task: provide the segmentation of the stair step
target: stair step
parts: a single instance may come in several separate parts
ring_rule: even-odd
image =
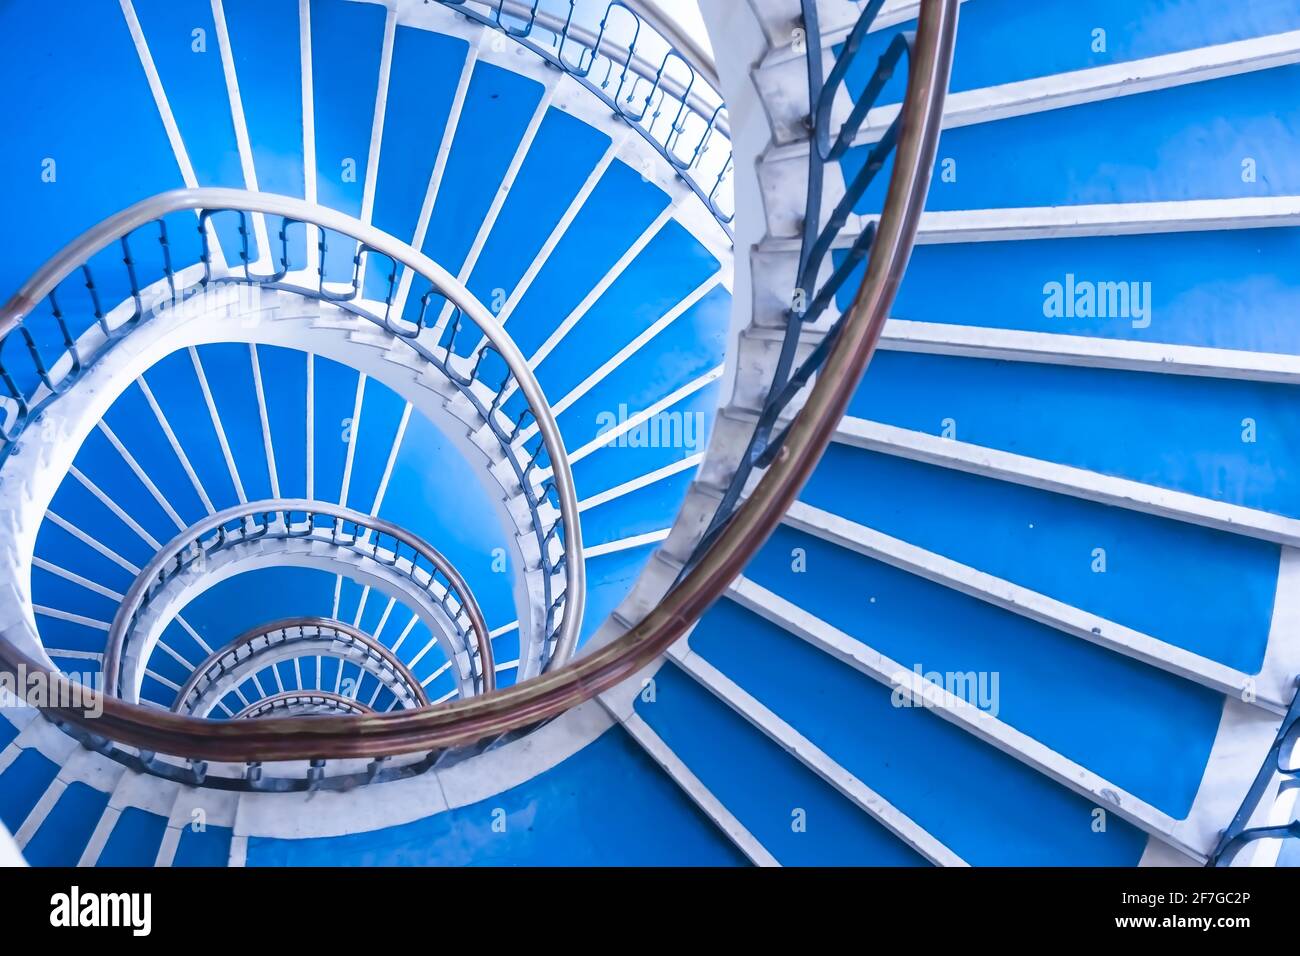
[[[784,865],[925,865],[928,861],[839,792],[835,787],[772,741],[670,663],[654,674],[652,685],[636,697],[636,712],[768,852]]]
[[[705,617],[691,636],[691,649],[821,748],[829,757],[913,820],[915,824],[971,865],[1135,865],[1146,845],[1146,834],[1109,812],[1104,833],[1092,832],[1094,804],[965,733],[923,707],[905,708],[894,705],[891,691],[730,602],[722,602]],[[1033,814],[1007,813],[1007,807],[1034,807]],[[747,635],[742,647],[731,638],[736,632]]]

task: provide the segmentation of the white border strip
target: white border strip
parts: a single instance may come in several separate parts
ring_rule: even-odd
[[[929,244],[1162,234],[1295,226],[1300,224],[1300,195],[1126,203],[1108,203],[927,212],[922,215],[916,242]],[[853,216],[832,244],[837,251],[849,248],[871,222],[878,222],[879,215]],[[796,237],[770,237],[759,244],[760,253],[798,253],[801,240]]]
[[[1278,383],[1300,385],[1300,356],[1287,354],[1058,333],[1025,331],[980,325],[971,326],[892,319],[887,322],[879,343],[884,350],[1047,364]]]
[[[1262,539],[1283,545],[1300,546],[1300,520],[1074,467],[858,418],[844,417],[832,438],[840,444],[972,474],[1226,532]]]
[[[924,700],[938,716],[1103,807],[1115,811],[1136,826],[1186,852],[1198,853],[1173,836],[1178,821],[1141,799],[1008,724],[951,693],[776,594],[742,577],[731,585],[728,596],[740,606],[801,639],[830,656],[891,689],[906,688],[912,700]]]
[[[1245,697],[1254,691],[1255,679],[1235,669],[1052,598],[806,504],[796,501],[783,521],[787,526],[1026,618],[1231,696]],[[1288,703],[1259,695],[1257,705],[1282,713]]]
[[[713,823],[754,865],[762,867],[776,867],[782,865],[726,806],[717,798],[641,717],[634,712],[621,718],[615,709],[602,698],[598,698],[609,714],[618,721],[629,735],[696,805]]]
[[[908,846],[934,864],[942,866],[965,866],[965,861],[948,847],[845,769],[809,740],[711,664],[688,647],[686,641],[680,641],[669,650],[667,656],[689,676],[778,744]]]

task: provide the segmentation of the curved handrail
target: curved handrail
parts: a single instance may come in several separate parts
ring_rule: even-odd
[[[216,211],[235,211],[241,215],[240,231],[244,241],[242,277],[236,272],[225,278],[310,294],[314,291],[282,283],[288,272],[288,231],[290,222],[309,223],[322,230],[322,250],[325,231],[339,233],[360,244],[354,256],[353,293],[359,288],[361,265],[366,255],[384,256],[395,264],[388,278],[390,308],[393,303],[397,264],[412,270],[477,326],[504,363],[534,418],[542,441],[522,470],[515,462],[516,475],[535,515],[539,506],[530,473],[545,449],[552,472],[540,494],[544,500],[548,488],[554,489],[561,518],[550,530],[536,529],[544,570],[557,574],[562,564],[566,584],[559,596],[550,593],[549,572],[545,582],[547,633],[543,639],[551,639],[549,620],[562,611],[547,668],[561,667],[576,651],[585,605],[585,567],[577,496],[567,453],[554,414],[531,367],[501,323],[462,283],[418,250],[384,232],[340,212],[292,197],[222,188],[174,190],[138,202],[83,233],[42,266],[0,310],[0,348],[13,332],[26,332],[22,323],[42,301],[49,300],[76,375],[88,367],[89,360],[79,352],[52,297],[56,288],[79,268],[87,274],[87,287],[93,289],[86,263],[113,244],[121,243],[138,314],[124,325],[138,321],[142,313],[141,298],[127,237],[140,228],[177,212],[198,211],[202,224]],[[245,215],[251,213],[283,217],[281,269],[271,276],[257,276],[249,268]],[[29,334],[26,343],[51,399],[62,392],[62,383],[53,382]],[[395,327],[387,315],[377,319],[354,307],[356,313],[370,318],[417,348],[412,335]],[[203,285],[212,279],[208,230],[201,225],[199,230],[205,252]],[[562,559],[548,566],[550,545],[563,523]],[[495,429],[501,409],[497,402],[480,410]],[[347,309],[350,303],[324,293],[325,269],[322,254],[320,295]],[[0,378],[15,397],[22,396],[0,363]],[[497,436],[504,442],[512,442],[522,426],[522,415],[512,432],[507,429]],[[449,372],[458,387],[473,379],[482,360],[482,353],[468,379],[457,379]],[[445,347],[449,363],[456,327],[452,327]],[[15,425],[5,432],[6,452],[13,444]],[[167,257],[167,278],[175,295],[174,271]],[[96,299],[96,316],[108,332]],[[160,239],[168,256],[165,228]],[[419,353],[434,361],[428,349]],[[417,332],[423,329],[423,311]]]
[[[448,582],[439,601],[454,626],[458,614],[448,603],[452,598],[467,615],[482,672],[479,677],[482,694],[495,690],[495,667],[491,642],[483,614],[468,584],[452,564],[426,541],[393,523],[346,507],[304,499],[272,499],[233,506],[203,519],[181,532],[163,547],[139,573],[124,596],[111,624],[103,657],[104,684],[109,693],[122,693],[118,686],[127,643],[143,609],[162,586],[219,549],[225,547],[229,539],[250,540],[266,536],[271,527],[282,519],[286,538],[308,537],[318,530],[316,517],[330,518],[329,532],[337,543],[346,525],[352,525],[351,541],[379,558],[381,541],[386,537],[394,540],[391,561],[384,557],[385,563],[397,564],[402,545],[412,550],[410,575],[414,581],[418,567],[414,557],[422,557],[434,569],[427,572],[426,590],[433,588],[438,573]],[[302,513],[306,530],[295,531],[293,518]],[[212,534],[216,541],[206,545],[204,539]],[[227,526],[237,523],[238,527],[232,531]],[[360,531],[366,532],[362,543]]]
[[[447,703],[419,712],[358,717],[284,718],[233,728],[229,722],[203,721],[152,711],[109,697],[98,720],[72,708],[48,709],[60,719],[111,740],[149,751],[222,761],[297,760],[310,753],[318,758],[384,756],[465,746],[554,717],[627,680],[666,651],[719,598],[782,519],[828,445],[873,352],[904,273],[922,213],[936,153],[955,40],[958,0],[923,0],[890,187],[865,276],[818,377],[773,460],[751,494],[691,568],[655,609],[619,638],[565,666],[495,693]],[[7,641],[0,640],[0,657],[8,667],[45,670]]]
[[[501,32],[575,80],[640,133],[702,201],[729,238],[735,213],[720,204],[734,166],[727,113],[714,60],[664,13],[646,0],[593,0],[580,12],[600,18],[595,29],[579,21],[579,0],[569,0],[567,17],[542,8],[540,0],[435,0],[476,23]],[[703,165],[715,137],[721,137],[728,146],[727,155],[706,170]],[[615,10],[623,10],[630,22],[613,22]],[[620,26],[629,36],[616,36]],[[604,63],[603,77],[597,66]]]
[[[257,701],[235,714],[232,720],[264,719],[264,714],[297,706],[318,706],[328,710],[343,711],[359,715],[374,713],[369,707],[354,700],[333,692],[320,690],[297,690],[280,692]]]
[[[896,147],[904,115],[901,110],[868,151],[859,171],[846,183],[842,195],[827,214],[824,210],[828,167],[842,159],[904,56],[911,62],[917,37],[909,32],[895,33],[862,90],[854,94],[845,90],[850,70],[862,51],[862,42],[882,10],[884,0],[867,0],[827,75],[822,56],[806,56],[810,116],[809,161],[799,257],[793,294],[768,393],[762,401],[749,442],[700,541],[700,549],[708,546],[737,508],[753,473],[771,463],[786,437],[777,426],[813,376],[819,373],[848,316],[842,312],[808,355],[796,364],[806,331],[825,315],[852,274],[873,251],[879,224],[868,221],[823,282],[823,270],[850,217]],[[818,0],[799,0],[807,48],[815,52],[823,49]],[[847,91],[853,107],[838,131],[833,133],[833,110]]]
[[[376,659],[388,668],[409,693],[417,708],[429,706],[430,701],[423,687],[404,662],[385,645],[359,629],[336,619],[317,617],[299,617],[280,620],[249,629],[213,653],[196,667],[178,692],[170,710],[175,713],[194,712],[198,704],[207,697],[216,681],[246,664],[256,662],[263,652],[271,649],[324,640],[327,636],[363,648],[367,657]],[[259,639],[264,639],[261,646],[255,646]]]

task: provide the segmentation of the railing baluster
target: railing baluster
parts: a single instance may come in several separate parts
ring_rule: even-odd
[[[81,375],[82,367],[81,352],[78,348],[72,332],[69,328],[59,307],[59,302],[52,290],[49,294],[49,312],[54,316],[64,339],[64,347],[72,357],[72,365],[68,377],[74,379]]]
[[[54,392],[54,384],[51,379],[33,336],[24,324],[19,330],[27,348],[28,352],[38,376],[48,389]]]
[[[289,227],[291,220],[287,217],[281,217],[281,224],[278,234],[281,248],[280,253],[280,267],[277,272],[278,276],[282,277],[288,273],[290,267],[289,254]]]
[[[110,336],[111,332],[108,326],[106,316],[102,306],[96,285],[88,263],[82,263],[81,268],[85,287],[88,291],[92,304],[92,312],[105,335]]]
[[[4,424],[2,437],[6,445],[11,445],[26,425],[30,410],[28,404],[21,391],[17,386],[4,364],[0,361],[0,378],[9,394],[10,400],[14,403],[15,411],[12,420]]]
[[[249,241],[249,233],[247,225],[247,216],[243,210],[238,210],[238,232],[240,239],[240,257],[245,278],[251,280],[251,257]]]
[[[446,335],[445,334],[446,341],[444,355],[444,360],[449,368],[456,339],[461,327],[462,311],[458,308],[454,308]]]
[[[520,412],[515,421],[513,427],[506,440],[507,444],[513,444],[516,439],[522,430],[526,420],[533,417],[531,409],[526,407],[523,411]]]
[[[168,284],[170,295],[170,301],[175,302],[177,294],[177,290],[170,246],[166,225],[163,219],[156,220],[159,230],[159,241],[163,263],[164,276]]]
[[[122,259],[127,275],[133,301],[135,306],[133,315],[122,323],[122,326],[131,326],[137,323],[143,316],[143,306],[140,287],[134,260],[130,250],[129,234],[121,237],[120,242],[123,254]]]

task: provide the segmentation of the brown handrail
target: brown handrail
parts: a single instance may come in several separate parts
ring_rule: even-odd
[[[385,756],[463,746],[555,717],[628,679],[665,652],[718,599],[776,527],[823,454],[874,351],[911,254],[934,163],[955,40],[959,0],[922,0],[892,177],[867,272],[829,356],[776,457],[753,492],[693,568],[653,611],[623,636],[564,667],[500,691],[413,712],[352,717],[277,718],[247,722],[207,721],[152,710],[106,697],[98,720],[79,710],[50,708],[46,711],[98,735],[142,749],[204,760],[243,762]],[[0,663],[10,669],[46,670],[6,640],[0,640]]]

